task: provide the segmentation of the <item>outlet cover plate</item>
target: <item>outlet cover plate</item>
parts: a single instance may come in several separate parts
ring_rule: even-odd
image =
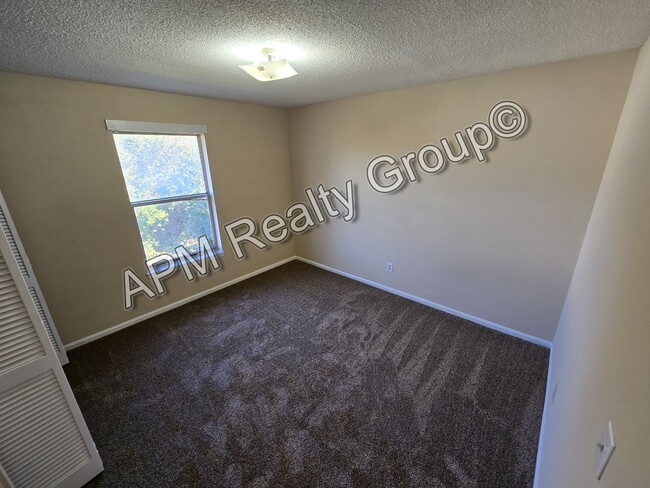
[[[595,470],[597,479],[600,480],[605,469],[615,449],[615,445],[612,422],[609,421],[606,429],[600,441],[596,446],[595,459]]]

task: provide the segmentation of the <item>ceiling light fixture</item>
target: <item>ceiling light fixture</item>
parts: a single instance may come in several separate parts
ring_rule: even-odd
[[[240,65],[240,68],[259,81],[273,81],[291,77],[298,74],[285,58],[275,59],[275,50],[271,48],[265,48],[261,51],[266,61],[256,62],[252,64]]]

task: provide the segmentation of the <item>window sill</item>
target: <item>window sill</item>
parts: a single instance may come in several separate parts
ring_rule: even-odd
[[[152,266],[152,267],[155,272],[158,273],[167,269],[167,261],[163,261]],[[224,250],[216,250],[203,255],[208,258],[213,257],[218,258],[224,254]],[[174,267],[181,265],[181,260],[176,256],[174,259]],[[151,277],[151,272],[147,271],[145,276]],[[192,254],[192,258],[198,256],[198,253]],[[148,271],[151,268],[147,267]]]

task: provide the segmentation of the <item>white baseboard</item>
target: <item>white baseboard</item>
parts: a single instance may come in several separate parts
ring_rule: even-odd
[[[552,345],[550,341],[515,330],[492,322],[451,308],[417,296],[372,281],[337,269],[308,259],[297,256],[296,259],[306,263],[349,278],[371,286],[425,305],[450,314],[473,322],[489,328],[521,339],[550,349]]]
[[[202,297],[240,282],[280,266],[296,259],[296,255],[229,281],[180,300],[150,312],[144,314],[91,335],[65,345],[65,350],[68,351],[111,334],[135,324],[166,312]]]
[[[543,442],[543,437],[549,408],[552,401],[552,383],[551,385],[552,377],[553,353],[553,347],[551,346],[550,350],[545,397],[543,412],[542,416],[536,461],[536,465],[533,488],[539,488],[539,472],[541,461]]]
[[[368,285],[411,300],[498,331],[550,349],[551,342],[492,322],[451,308],[411,294],[366,279],[308,259],[297,256],[293,256],[245,275],[165,306],[91,335],[65,345],[65,350],[68,351],[121,330],[125,328],[176,308],[202,297],[287,263],[296,259],[320,268],[349,278]]]

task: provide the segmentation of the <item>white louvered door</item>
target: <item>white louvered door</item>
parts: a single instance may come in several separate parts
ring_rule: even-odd
[[[9,243],[12,253],[28,288],[30,296],[37,310],[40,320],[57,354],[62,365],[68,364],[68,360],[66,352],[60,339],[53,320],[35,276],[30,263],[21,242],[1,191],[0,192],[0,229]]]
[[[41,318],[23,276],[20,266],[13,254],[11,244],[4,233],[0,233],[0,487],[8,477],[9,486],[15,488],[79,488],[103,470],[102,463],[64,373],[51,341],[40,322]]]

